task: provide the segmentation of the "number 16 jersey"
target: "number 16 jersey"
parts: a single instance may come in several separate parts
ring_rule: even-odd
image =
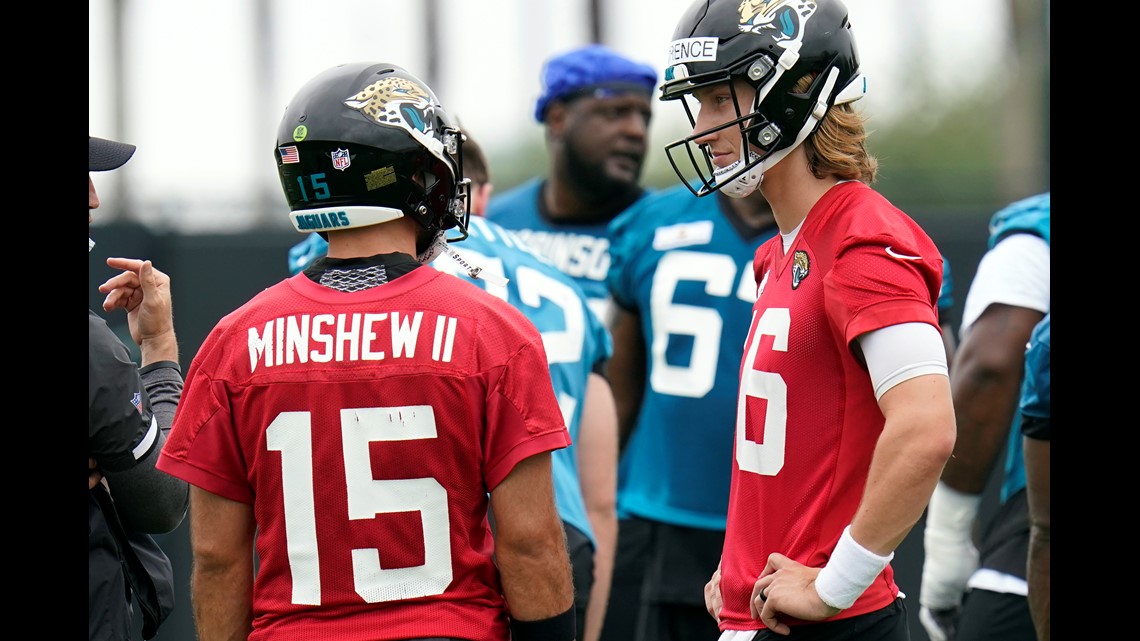
[[[941,283],[942,257],[932,241],[915,222],[861,182],[844,182],[832,187],[812,208],[786,252],[779,236],[758,247],[754,263],[758,294],[742,362],[726,536],[722,560],[722,629],[745,630],[763,627],[749,615],[749,597],[770,553],[780,553],[809,567],[824,567],[861,501],[871,460],[884,423],[867,369],[856,356],[856,337],[898,323],[923,322],[938,328],[936,305]],[[898,596],[898,589],[889,565],[855,603],[834,618],[848,618],[886,607]]]

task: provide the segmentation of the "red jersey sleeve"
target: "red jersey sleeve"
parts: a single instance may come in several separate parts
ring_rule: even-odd
[[[253,489],[248,481],[245,461],[233,422],[224,381],[212,379],[207,370],[222,331],[215,330],[205,341],[188,373],[180,403],[169,438],[165,444],[156,467],[191,484],[221,496],[245,503],[253,503]]]
[[[837,245],[835,261],[825,279],[825,298],[828,315],[848,344],[862,334],[892,325],[909,322],[923,322],[938,327],[937,301],[942,279],[942,256],[932,241],[913,220],[883,202],[867,201],[864,209],[853,220],[848,235]],[[863,234],[859,229],[869,223],[874,225],[875,233]]]

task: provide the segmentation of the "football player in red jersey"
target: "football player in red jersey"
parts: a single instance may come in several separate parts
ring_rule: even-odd
[[[837,0],[752,2],[697,0],[677,25],[661,99],[683,99],[694,133],[666,147],[675,171],[700,197],[718,191],[741,198],[760,188],[773,210],[780,234],[758,247],[753,265],[758,292],[742,360],[727,528],[720,566],[706,587],[706,606],[719,623],[723,640],[771,639],[794,632],[796,639],[907,640],[907,613],[890,565],[894,550],[921,516],[955,441],[955,421],[936,305],[942,278],[942,256],[922,228],[871,188],[878,162],[866,152],[864,121],[850,104],[866,92],[846,7]]]
[[[571,442],[552,387],[541,335],[519,310],[481,289],[423,264],[466,235],[468,184],[462,177],[463,135],[427,85],[398,65],[354,62],[323,71],[302,87],[287,107],[278,131],[275,157],[295,228],[327,235],[329,253],[307,270],[270,287],[221,320],[208,336],[191,364],[178,416],[158,467],[191,483],[192,600],[199,639],[378,641],[425,639],[571,641],[576,637],[570,566],[553,494],[550,452]]]

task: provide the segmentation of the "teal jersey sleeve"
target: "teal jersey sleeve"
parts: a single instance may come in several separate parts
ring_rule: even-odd
[[[1051,410],[1051,378],[1050,355],[1051,346],[1050,329],[1050,314],[1046,314],[1033,331],[1026,353],[1025,370],[1019,406],[1022,417],[1022,428],[1025,436],[1048,440],[1050,436]]]
[[[1013,203],[995,213],[991,219],[989,227],[988,249],[992,249],[998,242],[1007,236],[1017,233],[1029,233],[1040,236],[1049,244],[1050,236],[1050,192],[1045,192]]]
[[[944,256],[943,265],[942,283],[937,302],[938,311],[940,316],[944,316],[953,306],[954,302],[953,295],[953,278],[950,263]]]
[[[581,425],[583,403],[590,373],[601,369],[612,353],[612,338],[603,323],[589,307],[585,293],[577,283],[544,258],[518,234],[482,217],[471,217],[468,238],[450,246],[467,262],[493,277],[472,279],[451,257],[441,256],[431,263],[433,267],[460,277],[505,300],[523,312],[539,331],[543,339],[553,385],[572,441],[576,442]],[[576,446],[572,446],[552,452],[555,500],[561,517],[594,540],[580,487]]]

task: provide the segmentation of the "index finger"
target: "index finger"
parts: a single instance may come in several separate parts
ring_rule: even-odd
[[[106,260],[106,264],[111,267],[118,269],[133,271],[138,272],[142,267],[145,261],[141,259],[137,259],[120,257],[108,257]]]
[[[789,558],[779,553],[771,553],[768,557],[765,567],[757,578],[760,579],[774,573],[780,569],[786,566]]]

